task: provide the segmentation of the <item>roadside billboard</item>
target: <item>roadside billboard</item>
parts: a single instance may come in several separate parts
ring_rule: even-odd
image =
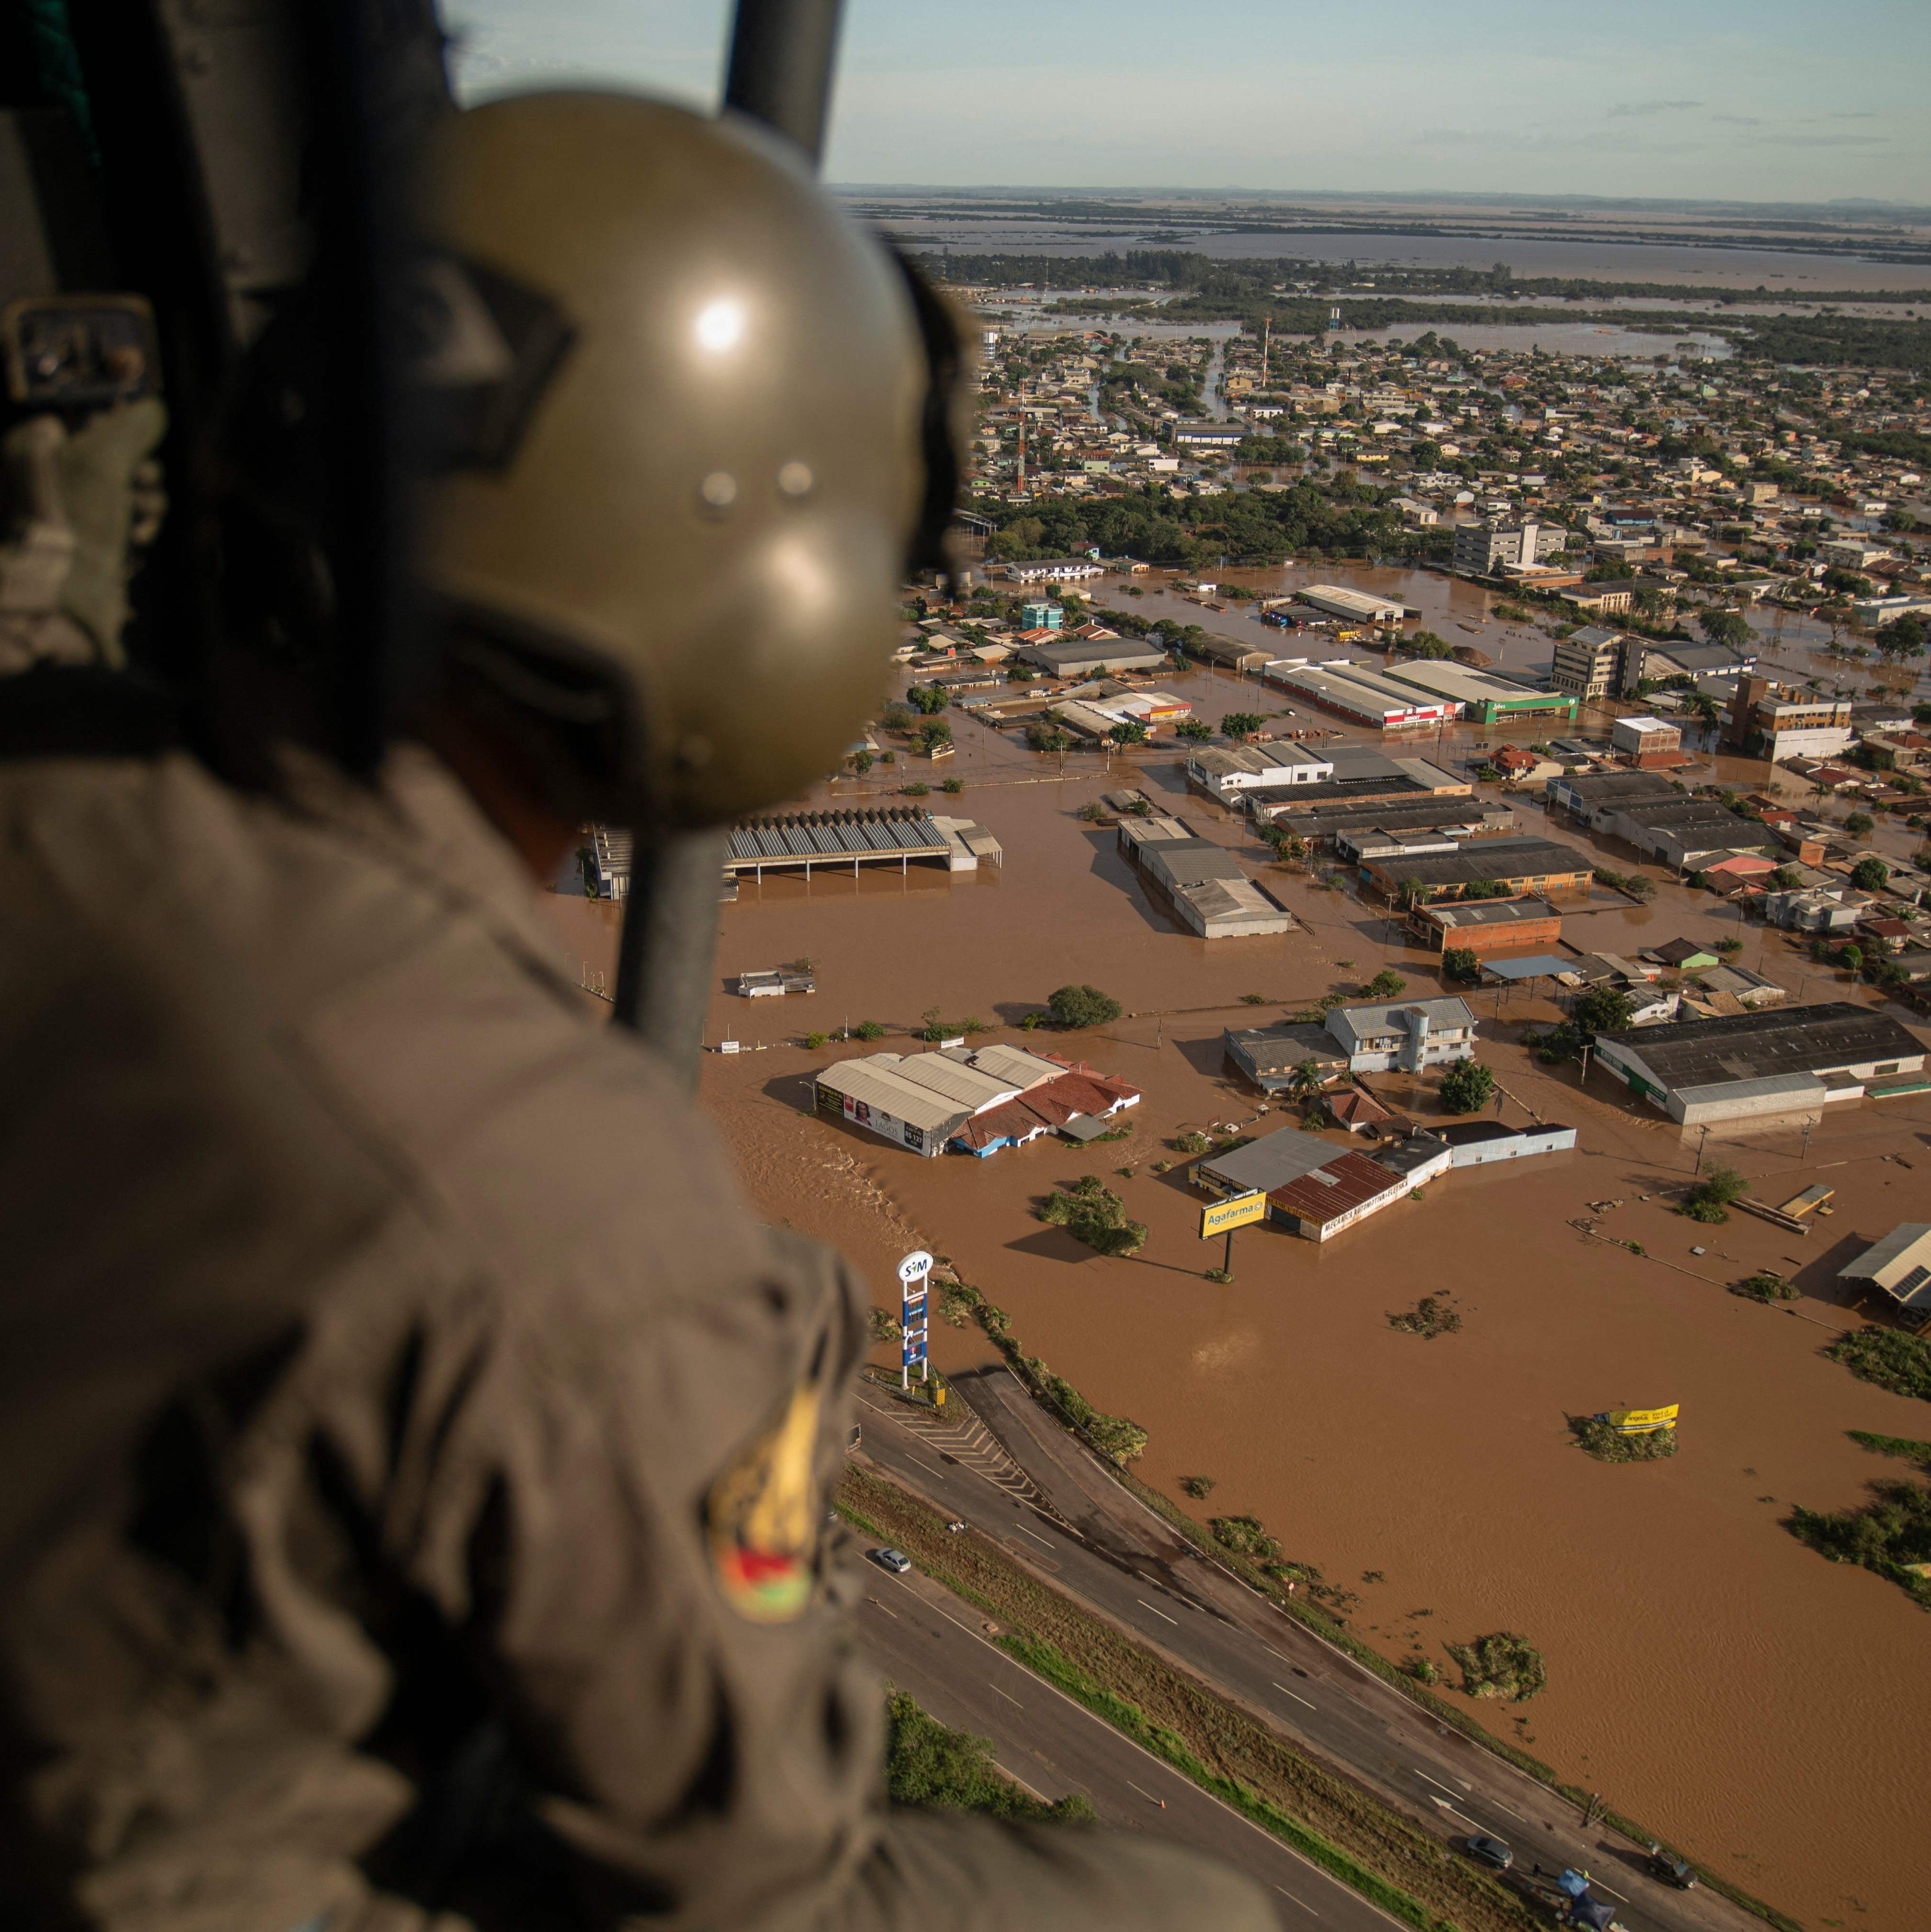
[[[1228,1197],[1202,1208],[1199,1238],[1206,1240],[1265,1218],[1268,1202],[1264,1192],[1255,1191]]]

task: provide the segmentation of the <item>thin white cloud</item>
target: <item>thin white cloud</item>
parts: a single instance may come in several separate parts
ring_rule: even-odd
[[[1661,100],[1616,104],[1608,110],[1609,118],[1625,118],[1695,110],[1707,104],[1699,100]]]

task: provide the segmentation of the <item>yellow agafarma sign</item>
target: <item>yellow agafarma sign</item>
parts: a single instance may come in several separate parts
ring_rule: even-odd
[[[1633,1409],[1608,1412],[1607,1420],[1618,1432],[1627,1433],[1649,1432],[1660,1429],[1675,1426],[1681,1405],[1673,1404],[1665,1407],[1651,1409]]]
[[[1264,1218],[1268,1202],[1265,1193],[1256,1191],[1228,1198],[1207,1206],[1202,1210],[1200,1238],[1204,1240]]]

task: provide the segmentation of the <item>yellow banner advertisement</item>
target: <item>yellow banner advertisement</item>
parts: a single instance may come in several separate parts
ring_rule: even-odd
[[[1257,1191],[1228,1198],[1202,1209],[1200,1239],[1205,1240],[1263,1219],[1267,1211],[1267,1196]]]
[[[1607,1419],[1612,1426],[1624,1432],[1642,1432],[1675,1426],[1681,1405],[1673,1404],[1665,1407],[1651,1409],[1634,1409],[1608,1412]]]

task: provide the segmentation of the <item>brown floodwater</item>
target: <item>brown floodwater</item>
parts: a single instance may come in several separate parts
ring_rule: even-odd
[[[1697,1156],[1675,1127],[1608,1084],[1535,1064],[1516,1042],[1523,1021],[1554,1013],[1525,992],[1473,1000],[1510,1105],[1580,1129],[1575,1153],[1450,1174],[1321,1249],[1267,1227],[1237,1234],[1231,1284],[1203,1280],[1222,1250],[1197,1240],[1198,1208],[1161,1144],[1188,1126],[1296,1130],[1223,1071],[1219,1034],[1394,968],[1432,992],[1426,957],[1372,908],[1273,868],[1222,810],[1184,792],[1169,749],[1140,760],[1042,758],[962,718],[954,760],[900,762],[895,776],[962,778],[964,795],[928,802],[986,824],[1005,846],[1003,868],[770,878],[725,908],[708,1041],[732,1036],[751,1052],[705,1056],[703,1094],[761,1211],[838,1245],[885,1299],[892,1263],[912,1245],[931,1246],[1009,1311],[1026,1348],[1150,1434],[1141,1472],[1177,1498],[1183,1474],[1213,1477],[1213,1511],[1256,1514],[1293,1556],[1358,1595],[1351,1626],[1393,1658],[1507,1628],[1543,1651],[1549,1688],[1527,1707],[1470,1706],[1487,1725],[1798,1916],[1901,1928],[1924,1922],[1931,1859],[1918,1798],[1931,1767],[1931,1620],[1876,1576],[1824,1562],[1781,1527],[1790,1507],[1843,1508],[1903,1466],[1867,1455],[1846,1430],[1931,1437],[1931,1408],[1859,1382],[1819,1353],[1846,1322],[1832,1278],[1846,1258],[1903,1220],[1931,1218],[1931,1100],[1834,1110],[1810,1138],[1770,1131],[1726,1142],[1721,1152],[1773,1201],[1818,1179],[1838,1188],[1834,1214],[1801,1238],[1743,1215],[1710,1228],[1668,1211]],[[811,1070],[851,1052],[906,1050],[924,1012],[986,1021],[999,1038],[1067,980],[1097,983],[1129,1009],[1115,1026],[1052,1041],[1144,1089],[1129,1138],[1081,1150],[1054,1140],[989,1158],[925,1160],[808,1112]],[[1303,923],[1290,934],[1209,943],[1188,935],[1147,901],[1105,830],[1074,816],[1102,790],[1137,782],[1237,849]],[[1853,997],[1841,980],[1711,898],[1666,884],[1647,908],[1604,895],[1566,910],[1565,936],[1583,950],[1630,950],[1674,937],[1744,937],[1742,959],[1810,999]],[[1100,1259],[1033,1216],[1038,1197],[1087,1171],[1103,1174],[1151,1232],[1140,1257]],[[1570,1445],[1567,1416],[1680,1402],[1681,1453],[1664,1464],[1606,1468]],[[615,909],[559,896],[550,904],[586,974],[613,976]],[[747,1003],[723,992],[725,975],[805,956],[814,961],[816,995]],[[1453,1295],[1462,1330],[1428,1342],[1390,1329],[1387,1318],[1427,1294]],[[1795,1274],[1807,1295],[1789,1312],[1741,1300],[1724,1284],[1763,1267]],[[1175,682],[1210,718],[1252,704],[1254,681],[1198,673]],[[1480,592],[1426,577],[1441,616],[1507,644]],[[801,1035],[871,1018],[892,1030],[876,1046],[804,1049]],[[934,1327],[934,1358],[947,1369],[986,1358],[977,1333]],[[1603,1202],[1602,1228],[1646,1256],[1589,1238],[1572,1224]],[[1523,827],[1589,843],[1523,801]],[[1429,1096],[1378,1079],[1396,1102],[1428,1112]],[[1465,756],[1475,733],[1447,736],[1444,756]]]

